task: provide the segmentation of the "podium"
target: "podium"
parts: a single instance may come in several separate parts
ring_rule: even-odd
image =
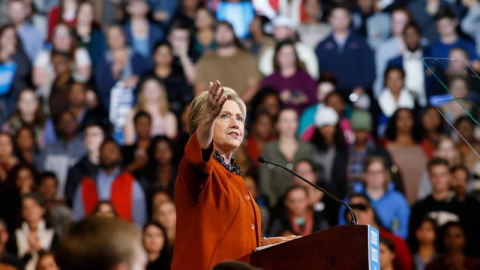
[[[345,226],[338,226],[290,241],[257,250],[242,259],[248,262],[252,265],[265,270],[291,269],[352,270],[380,270],[379,259],[379,231],[368,225],[347,225]]]

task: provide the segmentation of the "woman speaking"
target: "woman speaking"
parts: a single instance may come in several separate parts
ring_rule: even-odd
[[[284,241],[295,238],[294,236],[289,237],[261,239],[260,211],[240,174],[240,169],[232,158],[236,149],[241,145],[244,135],[244,127],[246,115],[246,107],[244,103],[233,89],[221,86],[220,81],[210,83],[210,88],[208,92],[203,92],[196,96],[192,102],[188,118],[190,138],[185,148],[185,155],[180,164],[175,190],[177,213],[176,243],[174,251],[172,266],[172,270],[195,269],[210,269],[216,264],[224,260],[234,260],[252,252],[256,247]]]

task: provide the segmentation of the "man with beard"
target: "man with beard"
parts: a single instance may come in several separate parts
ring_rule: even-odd
[[[107,139],[100,145],[100,167],[96,174],[91,177],[88,176],[83,178],[82,182],[78,187],[76,191],[73,204],[74,217],[77,221],[85,216],[91,214],[99,201],[111,201],[116,210],[121,218],[138,225],[143,226],[146,221],[146,205],[145,194],[137,180],[128,172],[121,169],[122,157],[120,147],[113,139]]]
[[[208,89],[208,83],[217,80],[221,81],[223,85],[227,85],[236,90],[244,102],[248,103],[251,100],[258,90],[260,82],[260,74],[257,67],[257,63],[255,57],[250,53],[242,48],[240,43],[236,36],[230,23],[224,21],[218,23],[215,34],[215,40],[217,47],[215,52],[208,54],[204,54],[197,63],[195,85],[195,95],[201,92]]]

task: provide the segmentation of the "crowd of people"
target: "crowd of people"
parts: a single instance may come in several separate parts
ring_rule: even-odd
[[[319,191],[281,169],[257,162],[259,156],[283,165],[348,202],[356,212],[360,224],[370,224],[380,230],[381,269],[480,269],[480,219],[476,212],[480,207],[480,139],[477,104],[480,91],[480,2],[476,0],[339,0],[104,0],[5,0],[0,8],[0,269],[34,270],[59,269],[56,253],[70,254],[59,246],[62,238],[82,234],[69,231],[73,224],[89,216],[123,219],[143,229],[142,245],[148,257],[146,269],[169,269],[176,236],[175,183],[179,164],[189,137],[188,118],[190,103],[195,95],[208,89],[209,83],[217,80],[236,91],[248,107],[245,140],[234,157],[250,193],[260,207],[263,236],[306,235],[352,221],[345,209]]]

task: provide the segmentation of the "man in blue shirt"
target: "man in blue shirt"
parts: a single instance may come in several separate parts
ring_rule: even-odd
[[[430,45],[429,53],[431,57],[436,58],[448,58],[450,50],[456,48],[461,48],[465,50],[468,54],[472,62],[478,62],[479,58],[475,50],[475,46],[474,42],[465,39],[459,36],[457,32],[458,22],[454,12],[451,8],[446,7],[441,9],[435,17],[436,25],[439,34],[439,38]]]
[[[141,186],[135,178],[129,173],[121,169],[122,157],[120,147],[113,139],[106,139],[100,147],[100,168],[92,178],[86,176],[78,187],[75,194],[73,205],[74,216],[75,220],[80,220],[85,216],[92,213],[95,205],[101,201],[111,201],[116,210],[121,218],[132,221],[142,227],[146,222],[147,218],[146,211],[146,203],[145,194]],[[124,205],[127,201],[131,205]]]
[[[351,20],[348,8],[341,6],[336,6],[331,11],[329,18],[329,22],[334,32],[324,41],[319,44],[315,51],[319,61],[319,66],[322,67],[322,73],[329,73],[334,75],[338,81],[338,90],[347,98],[352,92],[358,95],[370,90],[375,76],[375,69],[374,56],[372,50],[363,38],[351,32],[350,29]]]
[[[31,63],[34,63],[35,59],[38,54],[43,48],[43,39],[40,34],[32,24],[27,21],[27,8],[25,2],[22,0],[11,0],[8,6],[8,16],[11,23],[15,25],[23,46],[23,48],[29,59]]]

